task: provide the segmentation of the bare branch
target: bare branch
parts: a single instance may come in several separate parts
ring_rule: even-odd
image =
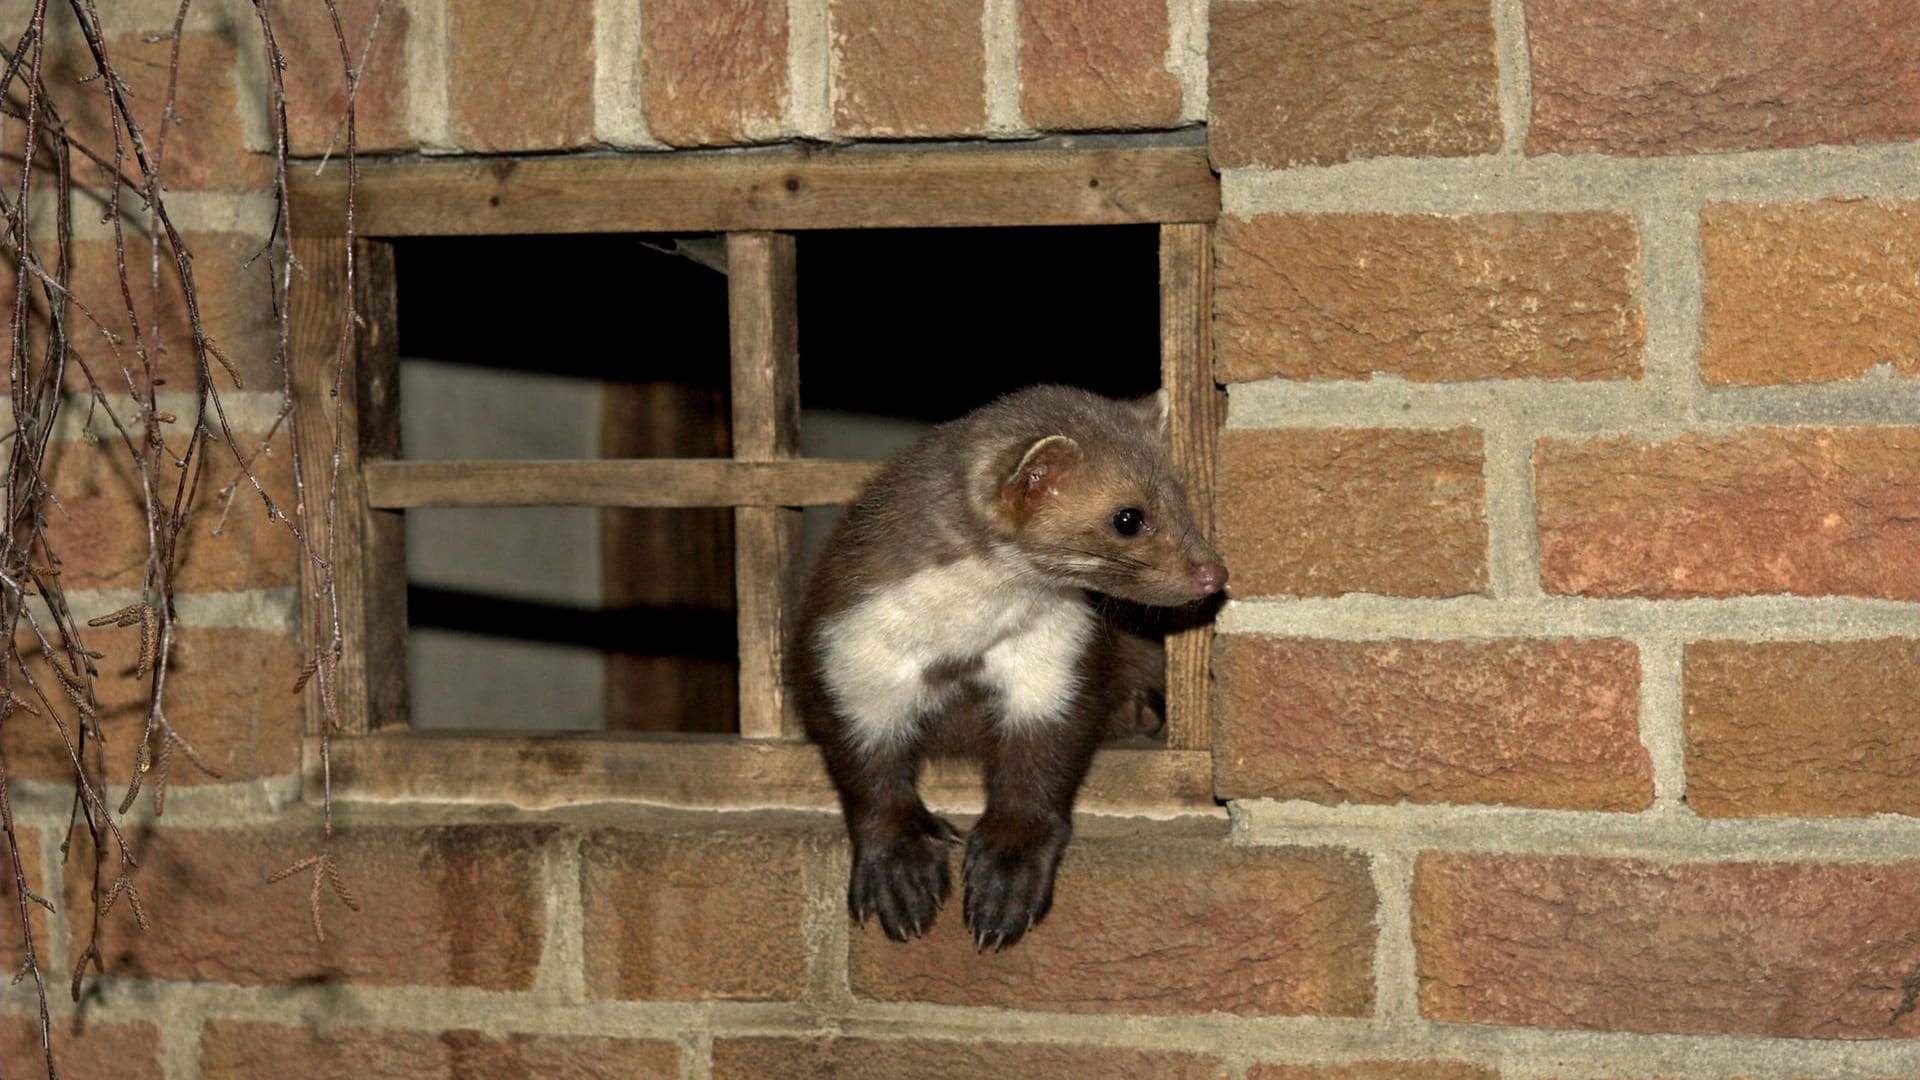
[[[94,0],[33,0],[18,31],[0,43],[0,153],[9,183],[0,192],[0,253],[14,280],[6,347],[8,406],[13,430],[0,433],[6,472],[0,498],[8,528],[0,531],[0,728],[11,724],[9,748],[44,744],[65,765],[74,789],[63,853],[90,852],[89,917],[70,914],[77,957],[69,978],[77,1001],[88,971],[103,969],[103,922],[122,901],[138,928],[152,925],[135,850],[121,824],[143,790],[161,815],[176,754],[210,777],[221,775],[167,713],[167,690],[179,630],[174,601],[180,558],[209,466],[221,469],[217,534],[236,500],[250,491],[274,526],[288,529],[314,583],[305,598],[307,641],[297,684],[314,686],[323,771],[328,771],[327,734],[335,728],[342,640],[332,570],[344,424],[340,401],[355,328],[353,201],[357,183],[355,97],[386,3],[381,0],[355,56],[333,0],[324,3],[338,50],[347,102],[327,155],[343,133],[347,182],[346,290],[327,400],[295,402],[288,303],[295,271],[287,182],[289,153],[282,53],[268,0],[253,0],[272,113],[275,210],[271,234],[260,253],[269,272],[282,403],[269,431],[241,442],[221,395],[221,386],[240,387],[244,365],[205,325],[192,252],[168,207],[167,171],[182,141],[204,135],[180,124],[182,51],[192,0],[179,0],[170,29],[147,40],[169,46],[164,83],[135,87],[119,66]],[[81,622],[68,605],[62,582],[54,450],[62,410],[83,401],[88,441],[58,454],[100,453],[129,473],[146,545],[138,597],[118,610]],[[14,827],[8,759],[0,754],[0,820],[22,923],[23,962],[16,979],[36,986],[47,1074],[56,1077],[48,996],[29,914],[53,903],[32,891]],[[109,805],[107,738],[96,682],[104,655],[86,640],[95,631],[112,644],[118,671],[131,671],[144,693],[138,738],[113,748],[128,777],[118,806]],[[80,296],[74,290],[74,203],[77,196],[98,210],[111,241],[113,284],[107,296]],[[331,777],[318,851],[268,880],[308,871],[314,934],[324,941],[323,894],[330,892],[350,912],[360,908],[332,853]],[[177,416],[158,408],[162,359],[190,354],[193,407]],[[255,470],[284,428],[293,479],[291,501],[276,501]],[[77,72],[55,63],[46,48],[52,19],[68,19],[83,50]],[[292,432],[306,422],[328,433],[325,461],[303,461]],[[182,313],[185,341],[165,341],[169,333],[168,309]]]

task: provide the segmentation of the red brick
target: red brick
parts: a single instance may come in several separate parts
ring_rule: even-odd
[[[454,140],[467,149],[482,151],[545,150],[579,147],[591,141],[593,120],[593,0],[542,0],[536,9],[488,0],[447,0],[450,129]]]
[[[21,179],[21,134],[7,140],[6,153],[0,156],[0,191],[5,192],[10,203],[16,196]],[[36,190],[50,190],[57,181],[47,181],[58,167],[58,157],[42,142],[35,150],[33,162]],[[72,65],[78,63],[67,54],[49,50],[43,61],[43,86],[47,80],[63,80],[73,78]],[[0,274],[0,280],[11,281],[16,261],[9,252],[0,262],[5,268]],[[77,166],[82,157],[76,152],[73,161]],[[111,158],[111,145],[105,157]],[[47,253],[50,257],[53,251],[49,245]],[[70,131],[71,135],[78,138],[78,133]]]
[[[1217,702],[1214,749],[1216,794],[1224,798],[1265,797],[1363,803],[1415,802],[1492,803],[1560,809],[1633,810],[1651,804],[1652,768],[1638,733],[1638,657],[1633,644],[1618,641],[1358,642],[1271,639],[1227,634],[1214,646]]]
[[[1535,451],[1534,478],[1544,585],[1548,592],[1597,596],[1726,596],[1744,594],[1851,595],[1920,600],[1920,427],[1748,429],[1726,435],[1691,434],[1663,442],[1642,443],[1623,437],[1574,442],[1543,440]]]
[[[1920,862],[1879,865],[1740,863],[1665,864],[1600,858],[1429,854],[1416,863],[1413,921],[1423,1016],[1440,1021],[1616,1031],[1759,1035],[1802,1038],[1909,1038],[1920,1033],[1920,1014],[1892,1018],[1920,954],[1911,919],[1920,901]]]
[[[4,833],[0,833],[0,969],[7,972],[7,979],[23,969],[26,957],[20,919],[19,897],[15,886],[13,853],[6,841]],[[42,848],[39,830],[16,821],[15,834],[18,841],[22,868],[30,891],[52,900],[42,874]],[[52,982],[58,983],[65,967],[52,951],[45,908],[30,903],[36,955],[44,975]],[[9,723],[18,725],[22,718],[16,713]]]
[[[962,923],[958,887],[927,938],[904,946],[887,940],[875,925],[853,930],[849,963],[851,988],[861,998],[1080,1013],[1298,1015],[1364,1016],[1371,1012],[1375,898],[1365,860],[1351,853],[1316,849],[1249,849],[1228,845],[1218,829],[1151,824],[1076,837],[1062,864],[1052,911],[1017,947],[995,954],[978,954]]]
[[[1382,0],[1362,5],[1339,0],[1259,0],[1211,5],[1209,145],[1218,167],[1320,165],[1384,156],[1462,156],[1495,151],[1501,140],[1491,6],[1479,0]]]
[[[416,1080],[627,1080],[631,1078],[679,1078],[681,1049],[670,1040],[519,1034],[498,1035],[463,1029],[432,1031],[356,1028],[324,1028],[235,1021],[211,1021],[203,1028],[200,1067],[205,1080],[245,1080],[272,1075],[280,1080]]]
[[[1498,1080],[1499,1074],[1495,1069],[1460,1062],[1438,1061],[1419,1061],[1405,1062],[1375,1061],[1336,1065],[1287,1065],[1259,1064],[1248,1071],[1248,1080]]]
[[[276,353],[278,330],[272,311],[271,266],[257,258],[264,241],[235,232],[184,233],[195,284],[195,294],[203,329],[240,378],[241,390],[278,390],[281,380]],[[113,243],[106,240],[75,240],[72,245],[72,272],[68,286],[75,303],[67,313],[70,342],[98,385],[108,393],[125,394],[125,371],[143,382],[142,364],[128,316]],[[126,248],[127,286],[131,289],[143,343],[153,360],[155,381],[165,390],[192,391],[199,383],[190,317],[170,245],[160,244],[161,289],[156,296],[148,273],[155,252],[144,241],[129,235]],[[206,359],[216,388],[224,393],[236,389],[235,380],[212,352]],[[38,286],[31,297],[35,309],[36,341],[44,341],[45,301]],[[70,367],[67,383],[70,392],[85,393],[88,385],[78,363]],[[0,275],[0,304],[11,310],[13,289],[11,275]]]
[[[764,1038],[716,1039],[713,1051],[714,1080],[759,1080],[770,1076],[789,1080],[827,1080],[865,1078],[893,1080],[993,1080],[1015,1076],[1043,1077],[1049,1080],[1203,1080],[1226,1075],[1216,1056],[1177,1052],[1029,1043],[955,1042],[927,1040],[876,1040],[852,1038]]]
[[[60,562],[61,582],[66,589],[141,588],[146,561],[148,539],[142,495],[124,444],[106,421],[97,421],[98,447],[63,439],[52,444],[46,474],[60,505],[46,504],[45,536]],[[258,493],[243,479],[223,526],[219,490],[239,477],[239,467],[230,452],[216,445],[202,474],[187,526],[180,532],[174,583],[179,592],[278,587],[292,584],[298,577],[297,547],[286,524],[269,521]],[[277,437],[274,453],[256,458],[253,473],[284,513],[293,506],[290,455],[285,431]],[[182,474],[164,456],[158,467],[157,487],[166,506],[174,498]],[[257,445],[258,436],[237,435],[247,452]],[[169,430],[180,432],[192,419],[182,416]]]
[[[807,949],[804,931],[808,895],[802,868],[808,851],[821,848],[825,840],[786,827],[752,831],[706,827],[678,834],[607,831],[593,834],[582,847],[582,883],[589,992],[595,996],[637,999],[789,999],[800,995],[806,987]]]
[[[1221,440],[1217,511],[1223,557],[1233,573],[1231,589],[1235,596],[1282,594],[1323,596],[1357,592],[1436,597],[1485,592],[1487,584],[1482,436],[1474,429],[1446,430],[1231,430]]]
[[[649,0],[642,23],[643,49],[643,96],[649,130],[654,137],[675,146],[716,145],[770,140],[779,136],[788,97],[788,43],[787,0]]]
[[[1708,5],[1675,4],[1667,0],[1620,0],[1598,5],[1576,0],[1525,0],[1525,22],[1530,53],[1533,109],[1527,152],[1645,155],[1904,140],[1920,136],[1920,4],[1910,0],[1728,0]]]
[[[1022,110],[1026,123],[1043,130],[1162,128],[1178,126],[1181,120],[1182,88],[1165,67],[1169,36],[1168,5],[1162,0],[1022,0],[1020,8],[1020,65]]]
[[[109,976],[223,982],[254,986],[344,982],[367,986],[418,985],[525,991],[531,986],[546,936],[545,890],[540,871],[551,828],[496,826],[353,828],[336,831],[331,848],[344,881],[362,907],[350,913],[323,890],[327,938],[319,943],[313,931],[307,872],[269,886],[266,876],[322,849],[320,823],[249,829],[146,829],[132,836],[140,863],[135,879],[157,931],[140,933],[122,902],[104,923],[101,950]],[[85,911],[92,856],[83,842],[68,867],[67,897],[70,910]],[[112,857],[104,880],[114,880]]]
[[[302,715],[301,698],[290,691],[302,665],[300,643],[292,632],[176,626],[164,700],[166,718],[220,776],[208,776],[176,749],[169,767],[169,786],[229,782],[290,774],[297,770]],[[94,686],[104,744],[107,781],[118,788],[129,781],[144,730],[152,687],[152,675],[136,675],[139,628],[93,628],[84,639],[88,648],[103,652]],[[46,717],[16,715],[0,733],[11,775],[24,779],[66,780],[73,771],[65,744]],[[65,705],[58,683],[39,657],[36,644],[27,668],[41,688]],[[72,711],[63,709],[63,719],[72,726]]]
[[[44,288],[29,278],[27,322],[28,326],[27,350],[37,365],[46,354],[48,320]],[[10,351],[14,321],[17,261],[9,257],[0,259],[0,331],[6,335],[0,345]],[[0,157],[0,192],[17,192],[18,171],[12,168],[13,157]],[[72,347],[85,358],[92,359],[94,349],[89,342],[76,339]],[[36,160],[35,185],[47,174],[39,171],[43,166]],[[77,325],[72,331],[76,335],[83,332]],[[69,287],[74,286],[70,278]]]
[[[1216,234],[1215,333],[1219,376],[1226,382],[1280,377],[1296,379],[1363,379],[1378,372],[1418,381],[1518,378],[1594,380],[1639,377],[1645,318],[1638,299],[1638,241],[1629,215],[1597,213],[1513,213],[1462,217],[1386,214],[1295,214],[1223,219]]]
[[[326,5],[294,1],[273,5],[275,39],[287,59],[284,74],[291,153],[306,156],[345,153],[346,80],[340,48]],[[408,0],[372,0],[334,0],[352,62],[360,69],[355,99],[355,137],[360,152],[411,149],[418,144],[408,130],[407,42],[412,26]]]
[[[260,238],[237,233],[186,233],[184,239],[192,264],[202,327],[240,378],[239,389],[279,392],[282,379],[277,351],[279,330],[272,308],[272,264],[260,256],[264,244]],[[179,362],[190,372],[197,370],[192,348],[191,328],[183,300],[173,299],[167,303],[180,312],[181,332],[162,341],[171,349],[185,354]],[[214,354],[206,359],[216,387],[225,392],[236,388],[233,376]],[[177,389],[191,389],[197,384],[190,377],[174,384]]]
[[[129,91],[128,99],[151,161],[159,164],[164,185],[170,190],[249,191],[269,187],[273,171],[268,155],[248,152],[241,122],[237,47],[226,34],[188,32],[181,40],[172,123],[162,124],[174,42],[137,33],[107,38],[107,55]],[[93,61],[83,45],[76,44],[71,51],[49,52],[45,82],[73,137],[107,161],[113,159],[114,141],[109,112]],[[75,154],[76,180],[92,184],[103,172]],[[131,141],[122,131],[123,173],[139,176]],[[126,206],[138,207],[137,195],[127,194]]]
[[[985,58],[981,0],[923,0],[909,5],[890,0],[830,0],[834,128],[840,134],[853,137],[922,137],[979,134],[986,125]]]
[[[1697,813],[1710,816],[1828,816],[1897,813],[1920,816],[1920,640],[1903,638],[1861,641],[1809,642],[1704,642],[1687,646],[1684,663],[1687,752],[1687,802]]]
[[[116,1080],[160,1080],[164,1075],[164,1050],[160,1030],[149,1022],[104,1022],[97,1017],[54,1016],[51,1035],[55,1062],[62,1078],[112,1077]],[[0,1020],[0,1059],[8,1064],[8,1076],[40,1077],[46,1075],[42,1034],[37,1017],[10,1016]],[[46,975],[51,985],[63,982],[59,964],[50,964]]]
[[[257,453],[261,437],[255,433],[235,432],[241,453],[256,455],[248,468],[254,480],[249,480],[233,450],[215,440],[188,528],[182,530],[175,582],[180,593],[294,585],[299,579],[299,548],[285,519],[294,513],[292,456],[290,434],[284,427],[264,453]],[[306,463],[309,491],[325,490],[324,464]],[[230,510],[222,517],[221,489],[234,486]],[[280,521],[270,520],[262,491],[283,516]]]
[[[1851,379],[1881,364],[1903,375],[1920,375],[1920,299],[1912,285],[1920,276],[1920,201],[1841,200],[1785,205],[1715,205],[1703,209],[1700,226],[1706,281],[1701,369],[1707,383],[1757,385]]]

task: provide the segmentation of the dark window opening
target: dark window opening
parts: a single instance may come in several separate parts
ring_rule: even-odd
[[[654,457],[728,457],[728,329],[723,237],[594,236],[416,238],[396,242],[403,456],[416,459]],[[738,728],[731,512],[723,509],[465,508],[407,511],[410,717],[417,728],[732,732]],[[885,458],[924,431],[1010,390],[1037,382],[1067,382],[1119,397],[1146,394],[1159,386],[1158,230],[1135,227],[837,231],[798,234],[801,448],[806,457]],[[809,559],[837,510],[808,511]]]

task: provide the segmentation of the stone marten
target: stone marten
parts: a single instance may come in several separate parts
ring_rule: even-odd
[[[880,469],[832,533],[808,583],[789,674],[807,731],[820,748],[840,798],[854,853],[847,902],[856,921],[874,917],[895,941],[924,934],[951,890],[947,851],[959,834],[924,805],[915,788],[920,764],[931,753],[973,753],[983,760],[987,804],[965,845],[963,914],[979,948],[1016,943],[1050,908],[1056,867],[1070,837],[1072,805],[1102,734],[1138,691],[1141,645],[1103,614],[1102,597],[1155,606],[1187,605],[1222,591],[1228,573],[1194,521],[1165,449],[1165,395],[1123,402],[1066,386],[1038,386],[1016,392],[934,430]]]

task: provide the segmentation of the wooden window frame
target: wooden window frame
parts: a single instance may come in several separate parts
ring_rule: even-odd
[[[362,161],[355,204],[357,327],[347,352],[334,567],[344,645],[330,764],[334,795],[351,799],[484,802],[538,809],[596,801],[706,808],[831,807],[835,798],[813,747],[801,740],[778,674],[799,581],[799,507],[847,503],[877,462],[800,459],[794,231],[824,229],[1143,224],[1159,225],[1162,385],[1172,393],[1170,447],[1203,526],[1211,532],[1214,449],[1225,401],[1210,372],[1211,225],[1219,213],[1218,183],[1201,147],[776,150],[593,157]],[[396,723],[405,715],[405,573],[401,511],[420,506],[734,507],[740,667],[739,736],[583,732],[523,734],[419,732]],[[392,240],[430,235],[726,233],[733,398],[732,458],[529,462],[417,461],[399,459],[396,287]],[[1214,811],[1208,625],[1168,637],[1167,747],[1100,751],[1079,802],[1086,811],[1136,813]],[[329,401],[345,297],[344,178],[338,170],[291,184],[291,215],[300,228],[293,363],[300,408]],[[978,808],[981,795],[974,769],[936,762],[921,783],[929,803],[952,809]],[[309,460],[324,460],[333,417],[302,411],[297,429]],[[317,720],[311,718],[303,752],[310,795],[322,783]]]

